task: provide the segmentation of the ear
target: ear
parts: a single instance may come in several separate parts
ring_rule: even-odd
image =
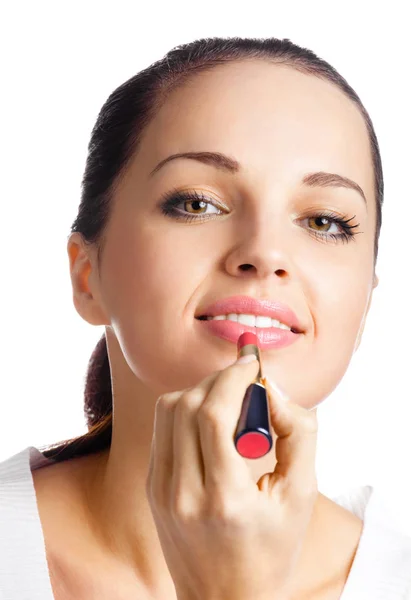
[[[76,232],[69,236],[67,248],[70,264],[70,271],[73,293],[73,302],[76,309],[79,314],[84,320],[93,325],[111,325],[104,310],[100,297],[98,283],[98,275],[97,254],[95,246],[86,243],[82,235]]]
[[[359,332],[358,332],[355,346],[354,353],[356,352],[361,343],[362,336],[366,321],[367,316],[370,308],[373,294],[373,290],[377,287],[379,283],[379,279],[377,275],[375,274],[374,273],[373,289],[370,294],[369,297],[367,307],[362,320]]]

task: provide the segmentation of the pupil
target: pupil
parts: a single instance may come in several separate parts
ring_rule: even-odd
[[[205,205],[204,201],[192,200],[191,203],[193,207],[194,211],[200,210],[199,209],[204,207]]]
[[[325,217],[317,217],[316,222],[317,220],[317,225],[321,226],[320,227],[328,224],[324,221],[328,221],[329,220]]]

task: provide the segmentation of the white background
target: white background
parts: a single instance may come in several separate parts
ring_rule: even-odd
[[[376,485],[399,520],[402,516],[411,534],[411,516],[407,513],[411,498],[410,374],[411,370],[410,282],[410,193],[411,89],[408,2],[383,3],[384,9],[373,3],[288,2],[189,2],[152,3],[146,2],[37,2],[4,2],[1,16],[1,123],[1,378],[0,461],[30,445],[40,446],[84,433],[83,388],[88,359],[105,328],[90,326],[81,319],[73,307],[66,242],[80,199],[80,185],[90,132],[101,107],[109,94],[121,83],[162,56],[173,47],[200,37],[226,36],[290,38],[295,43],[309,48],[334,65],[355,89],[372,117],[380,144],[385,178],[385,200],[377,273],[380,277],[361,345],[339,387],[318,409],[320,426],[317,465],[320,490],[329,496],[359,485]]]

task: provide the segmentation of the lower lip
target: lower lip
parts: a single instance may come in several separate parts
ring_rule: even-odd
[[[287,330],[276,328],[258,328],[242,324],[228,320],[200,320],[198,321],[213,334],[221,338],[236,344],[240,335],[245,332],[251,332],[258,336],[259,346],[261,349],[282,348],[294,343],[301,335]]]

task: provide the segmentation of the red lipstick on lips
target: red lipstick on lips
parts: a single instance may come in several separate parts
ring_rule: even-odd
[[[261,369],[261,361],[258,343],[258,336],[250,332],[244,332],[238,339],[237,345],[238,353],[238,358],[247,354],[255,354],[259,363],[259,371],[254,382],[248,387],[243,400],[242,408],[236,431],[234,440],[237,451],[242,457],[253,459],[259,458],[265,455],[271,450],[273,442],[270,432],[270,427],[267,395],[263,380]]]
[[[287,306],[281,303],[268,300],[257,300],[248,296],[234,296],[216,302],[204,309],[197,317],[202,327],[206,328],[211,334],[233,343],[237,343],[239,336],[245,332],[255,333],[258,338],[259,349],[279,349],[287,346],[298,340],[304,332],[294,312]],[[240,313],[267,316],[276,319],[290,327],[291,330],[283,329],[277,327],[257,328],[230,320],[215,320],[211,317],[230,314],[231,313]]]

